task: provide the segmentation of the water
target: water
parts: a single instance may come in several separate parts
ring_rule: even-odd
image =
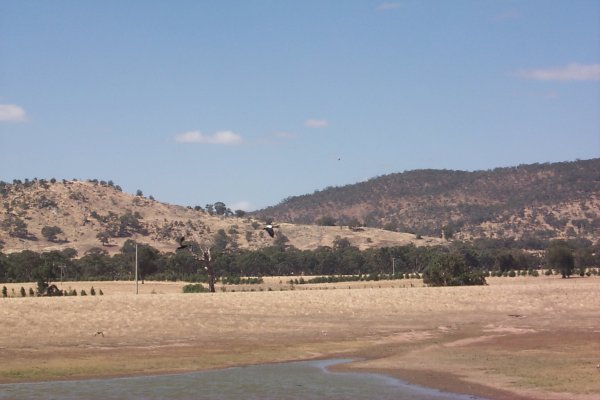
[[[339,400],[345,399],[360,400],[386,399],[403,400],[462,400],[483,399],[467,395],[452,394],[408,384],[396,379],[379,374],[329,372],[327,366],[350,360],[323,360],[239,367],[212,371],[170,375],[88,380],[14,384],[0,385],[0,399],[42,399],[46,400],[91,399],[95,398],[104,400],[117,399],[147,400],[154,399],[170,399],[179,400],[196,399],[219,400],[257,399],[266,400],[299,400],[316,399]]]

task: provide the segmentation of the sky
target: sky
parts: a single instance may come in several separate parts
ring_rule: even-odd
[[[417,169],[483,170],[522,164],[567,161],[600,157],[600,2],[596,0],[441,0],[357,1],[349,0],[129,1],[1,0],[0,5],[0,180],[44,178],[112,180],[130,194],[139,190],[161,202],[190,206],[223,202],[232,209],[249,211],[277,204],[288,197],[363,181],[377,176]]]

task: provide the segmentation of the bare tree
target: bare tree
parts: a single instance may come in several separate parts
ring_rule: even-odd
[[[207,271],[209,289],[213,294],[215,291],[215,283],[218,278],[215,273],[212,263],[212,259],[210,251],[210,247],[205,248],[201,248],[202,254],[202,259],[200,260],[204,265],[205,270]]]

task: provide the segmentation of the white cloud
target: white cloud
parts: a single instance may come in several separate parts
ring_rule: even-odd
[[[329,124],[327,120],[319,119],[310,119],[305,121],[304,125],[307,127],[312,128],[318,128],[327,127]]]
[[[220,131],[215,133],[211,135],[207,135],[202,133],[198,131],[191,131],[180,134],[176,136],[175,141],[181,143],[199,143],[208,144],[231,145],[240,145],[243,141],[241,136],[231,131]]]
[[[563,67],[543,69],[522,70],[518,72],[518,75],[527,79],[553,81],[577,81],[600,80],[600,64],[592,64],[586,65],[575,63],[571,63]]]
[[[27,121],[26,111],[21,107],[16,105],[10,104],[0,104],[0,122],[23,122]]]
[[[385,2],[380,4],[376,7],[377,12],[378,11],[385,11],[397,9],[401,8],[402,4],[398,2]]]

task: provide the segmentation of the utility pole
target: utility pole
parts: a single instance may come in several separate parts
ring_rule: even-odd
[[[64,272],[64,271],[67,267],[68,266],[62,265],[57,267],[60,268],[61,272],[61,287],[62,287]]]
[[[135,245],[135,273],[136,291],[136,296],[139,292],[138,285],[138,245],[136,240]]]

